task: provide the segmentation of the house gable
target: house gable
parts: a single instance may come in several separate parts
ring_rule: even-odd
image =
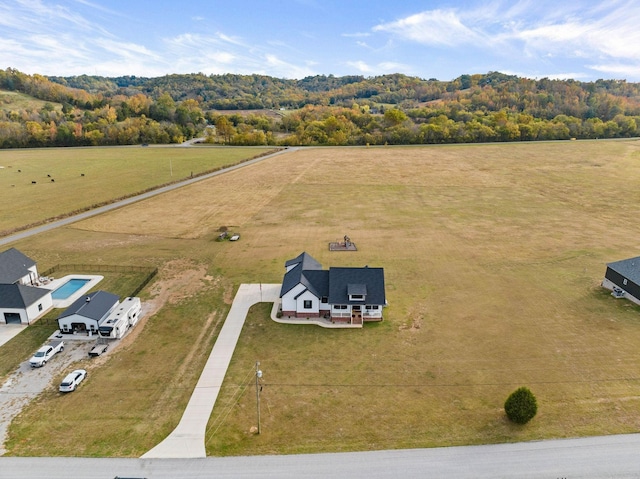
[[[13,284],[25,278],[34,277],[34,280],[37,275],[35,261],[31,259],[15,248],[10,248],[0,254],[0,284]]]

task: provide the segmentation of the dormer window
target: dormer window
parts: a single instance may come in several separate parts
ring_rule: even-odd
[[[347,293],[350,301],[364,301],[366,297],[367,291],[365,284],[348,284],[347,289]]]

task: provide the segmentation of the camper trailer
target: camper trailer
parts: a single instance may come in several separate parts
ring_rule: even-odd
[[[141,308],[141,301],[139,297],[127,297],[119,304],[118,310],[122,310],[124,316],[126,316],[129,324],[129,327],[133,327],[137,323],[140,316]]]
[[[118,339],[122,338],[127,330],[135,325],[138,321],[141,309],[141,300],[137,297],[127,297],[121,302],[99,326],[99,333],[100,337],[114,339]]]
[[[122,338],[129,327],[127,319],[125,318],[110,316],[100,324],[98,330],[99,335],[101,338],[118,339]]]

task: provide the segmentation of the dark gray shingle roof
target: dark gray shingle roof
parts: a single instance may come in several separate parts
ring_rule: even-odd
[[[51,293],[48,289],[32,287],[19,284],[0,284],[0,307],[5,308],[25,309],[35,303],[42,298]]]
[[[16,282],[21,278],[28,274],[29,268],[34,266],[37,263],[15,248],[10,248],[0,254],[0,284],[12,284]]]
[[[76,314],[86,317],[90,319],[99,320],[103,318],[106,313],[110,311],[119,299],[117,295],[104,291],[98,291],[85,295],[84,295],[77,300],[62,313],[58,318],[59,319]],[[86,301],[88,297],[91,301]]]
[[[280,296],[281,297],[297,285],[301,283],[319,297],[323,295],[318,293],[323,287],[324,281],[322,277],[323,273],[321,264],[308,254],[304,252],[297,257],[285,263],[285,267],[295,266],[284,275]]]
[[[627,278],[640,286],[640,257],[635,257],[615,262],[609,263],[607,265],[609,268]]]
[[[296,258],[285,263],[286,267],[294,266],[284,275],[280,298],[297,285],[302,284],[318,298],[327,297],[330,304],[359,304],[382,305],[386,304],[384,277],[384,268],[374,268],[332,267],[328,270],[322,270],[320,264],[307,253],[303,253]],[[349,301],[349,294],[357,294],[366,295],[365,301]]]
[[[350,284],[353,289],[350,291],[363,291],[363,286],[366,293],[364,304],[377,305],[384,305],[386,300],[385,293],[384,272],[383,268],[373,268],[365,267],[361,268],[343,267],[331,267],[329,270],[329,304],[363,304],[363,301],[349,301],[349,291]],[[351,294],[363,294],[357,293],[351,292]],[[354,284],[359,286],[354,288]]]

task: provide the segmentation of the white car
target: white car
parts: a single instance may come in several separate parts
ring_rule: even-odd
[[[61,392],[71,392],[75,390],[79,384],[87,375],[87,371],[83,369],[78,369],[68,374],[63,380],[60,385],[59,390]]]

